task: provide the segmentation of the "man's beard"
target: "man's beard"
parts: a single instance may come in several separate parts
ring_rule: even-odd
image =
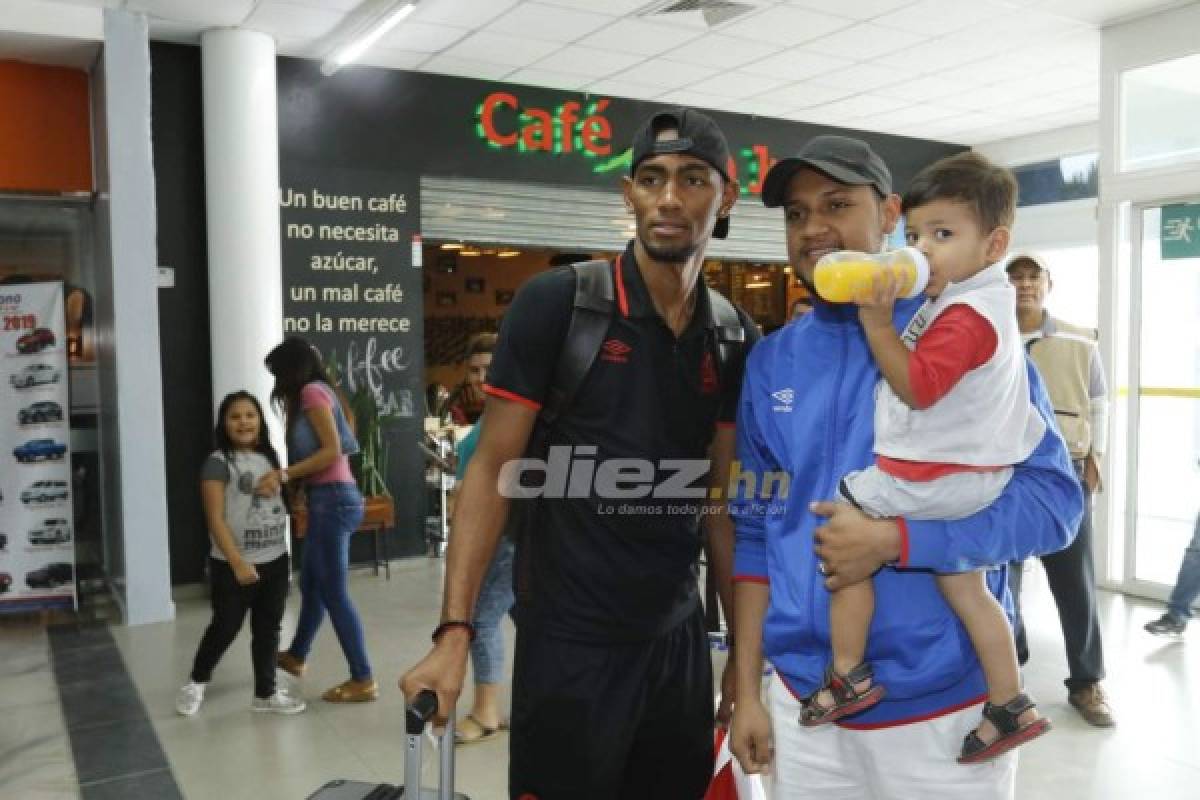
[[[674,264],[684,264],[701,248],[701,244],[695,239],[685,242],[666,244],[651,243],[650,222],[639,220],[637,231],[637,238],[651,259],[661,263]]]
[[[677,264],[682,264],[697,252],[699,245],[693,242],[684,245],[672,246],[665,246],[655,245],[643,238],[642,245],[649,256],[656,261],[664,263]]]

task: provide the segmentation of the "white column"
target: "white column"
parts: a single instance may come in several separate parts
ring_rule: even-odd
[[[106,468],[104,479],[108,525],[117,527],[120,539],[111,577],[130,626],[173,619],[169,566],[167,496],[163,425],[156,259],[156,215],[151,124],[151,91],[148,28],[145,15],[110,9],[104,13],[103,98],[102,137],[96,149],[102,153],[101,189],[97,204],[99,238],[111,254],[110,262],[98,265],[98,286],[111,290],[98,294],[102,404],[101,434]]]
[[[246,30],[209,30],[202,35],[202,61],[211,361],[214,412],[222,397],[229,392],[246,388],[266,405],[273,382],[262,364],[265,354],[283,338],[276,74],[274,40],[268,35]],[[267,411],[274,442],[282,452],[283,440],[276,416]]]

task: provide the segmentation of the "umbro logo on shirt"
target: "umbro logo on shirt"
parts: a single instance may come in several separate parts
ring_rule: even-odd
[[[788,413],[792,412],[795,395],[794,389],[789,388],[773,391],[771,396],[778,404],[773,406],[773,411],[783,413]]]
[[[629,355],[633,348],[629,345],[615,338],[605,341],[601,347],[600,359],[614,363],[627,363]]]

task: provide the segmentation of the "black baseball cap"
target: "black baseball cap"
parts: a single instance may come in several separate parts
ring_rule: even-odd
[[[631,176],[643,160],[652,156],[666,154],[685,154],[694,156],[706,162],[719,172],[725,180],[729,181],[728,164],[731,156],[725,136],[713,120],[700,112],[687,108],[673,108],[655,114],[640,127],[633,137],[630,172]],[[716,238],[725,239],[729,229],[729,217],[718,218],[712,234]],[[678,138],[660,140],[656,137],[664,130],[676,130]]]
[[[779,161],[771,167],[765,178],[761,195],[764,205],[773,208],[783,205],[787,186],[794,174],[804,167],[813,168],[840,183],[851,185],[872,185],[884,198],[892,193],[892,180],[890,172],[880,156],[863,140],[835,135],[820,135],[809,140],[797,155]]]

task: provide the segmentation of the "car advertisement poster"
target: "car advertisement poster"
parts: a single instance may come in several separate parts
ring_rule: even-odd
[[[0,613],[76,606],[69,438],[67,351],[65,335],[63,284],[57,282],[0,285]]]

